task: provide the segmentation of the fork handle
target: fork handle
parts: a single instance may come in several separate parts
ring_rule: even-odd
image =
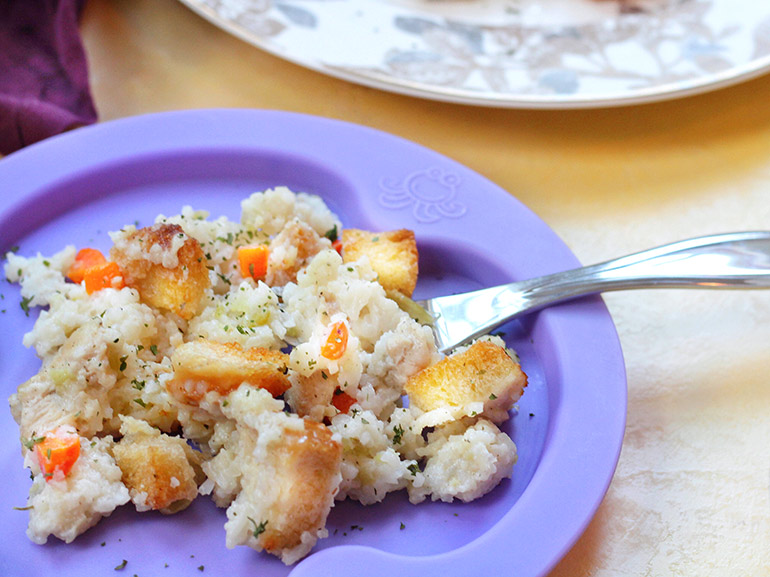
[[[530,307],[537,308],[565,299],[600,292],[644,288],[695,288],[714,289],[770,287],[770,231],[732,233],[708,236],[681,241],[593,265],[544,276],[521,283],[511,283],[520,290],[526,288]]]
[[[550,304],[585,295],[608,291],[647,288],[666,288],[741,289],[770,287],[770,231],[731,233],[701,237],[677,242],[593,265],[472,292],[433,300],[448,300],[437,307],[428,307],[429,312],[438,317],[435,329],[440,350],[446,351],[489,332],[512,318],[544,307]],[[457,317],[464,300],[466,304],[464,314],[466,322],[452,327],[442,326],[442,318]],[[439,337],[441,330],[447,333]]]

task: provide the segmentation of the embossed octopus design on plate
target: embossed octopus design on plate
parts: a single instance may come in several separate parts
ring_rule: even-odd
[[[426,98],[489,106],[561,108],[617,105],[665,99],[709,90],[770,71],[770,2],[753,0],[486,0],[180,0],[222,28],[267,51],[307,67],[365,85]]]
[[[462,180],[458,176],[438,168],[431,168],[412,173],[401,180],[387,178],[381,179],[380,186],[383,192],[379,197],[380,206],[391,209],[397,209],[411,206],[413,215],[418,222],[425,223],[436,222],[443,217],[456,218],[463,216],[467,210],[465,205],[456,200],[457,190]]]

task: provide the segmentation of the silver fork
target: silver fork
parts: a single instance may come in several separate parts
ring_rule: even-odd
[[[646,288],[678,288],[735,289],[770,288],[770,231],[732,233],[706,236],[677,242],[597,264],[522,281],[460,294],[441,296],[416,302],[433,317],[431,324],[439,350],[446,352],[488,333],[513,318],[545,307],[551,304],[585,295],[609,291]]]

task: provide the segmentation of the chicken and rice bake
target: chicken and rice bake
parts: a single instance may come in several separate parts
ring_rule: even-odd
[[[326,533],[326,519],[336,500],[352,499],[366,505],[382,501],[389,492],[406,490],[411,503],[477,499],[511,475],[517,452],[513,441],[499,428],[528,382],[515,356],[498,337],[486,337],[446,357],[437,352],[430,328],[417,322],[395,302],[410,297],[417,281],[418,257],[414,234],[407,230],[374,232],[345,228],[319,197],[278,187],[244,199],[240,222],[184,207],[178,216],[159,216],[150,227],[128,226],[110,235],[113,245],[107,255],[88,247],[67,247],[52,256],[7,254],[5,275],[20,285],[24,304],[42,309],[24,342],[42,358],[42,368],[10,397],[10,408],[20,430],[21,452],[33,478],[28,500],[28,538],[42,545],[51,535],[68,542],[129,501],[139,511],[178,512],[204,494],[226,510],[225,535],[227,547],[243,545],[278,556],[287,565],[303,558]]]

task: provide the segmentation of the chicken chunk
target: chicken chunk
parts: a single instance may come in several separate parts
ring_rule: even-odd
[[[115,385],[116,379],[110,368],[107,343],[98,323],[94,321],[85,324],[75,330],[39,373],[18,387],[17,392],[10,397],[11,412],[19,426],[21,438],[26,439],[62,424],[72,425],[83,435],[89,437],[102,431],[105,414],[103,407],[108,404],[107,397],[109,390]]]
[[[317,233],[311,226],[295,218],[286,225],[270,244],[266,281],[269,286],[283,286],[296,280],[298,272],[307,265],[312,258],[322,250],[331,247],[330,241]]]
[[[199,311],[205,291],[210,285],[206,259],[199,242],[186,234],[180,226],[175,224],[158,224],[116,235],[114,245],[110,252],[111,259],[117,263],[123,272],[126,285],[137,290],[144,302],[159,309],[173,312],[185,319],[191,319]]]
[[[335,395],[335,391],[340,390],[337,375],[328,375],[323,371],[317,371],[308,376],[297,374],[291,388],[287,391],[286,398],[291,407],[299,416],[308,417],[315,421],[322,421],[326,417],[334,416],[339,411],[332,405]]]
[[[183,439],[164,434],[143,421],[124,416],[120,431],[124,436],[114,447],[113,451],[116,461],[122,472],[122,481],[129,490],[130,496],[138,511],[157,510],[166,513],[175,513],[187,507],[197,496],[196,468],[199,468],[200,456]]]
[[[444,408],[455,418],[471,414],[483,415],[498,424],[507,419],[509,411],[522,394],[528,378],[519,365],[502,346],[486,341],[478,341],[466,349],[422,370],[408,379],[405,386],[411,405],[425,412]]]
[[[274,396],[282,395],[290,386],[288,375],[288,355],[279,351],[261,348],[243,349],[238,343],[220,343],[203,339],[180,345],[171,356],[175,376],[166,384],[169,392],[178,400],[189,405],[198,405],[206,394],[213,391],[223,396],[228,394],[243,383],[265,389]]]
[[[418,253],[414,233],[405,229],[383,232],[370,232],[357,229],[344,229],[342,234],[343,258],[344,262],[354,262],[364,256],[368,257],[370,265],[378,275],[378,281],[386,291],[395,291],[406,296],[411,296],[416,286],[418,274]]]

